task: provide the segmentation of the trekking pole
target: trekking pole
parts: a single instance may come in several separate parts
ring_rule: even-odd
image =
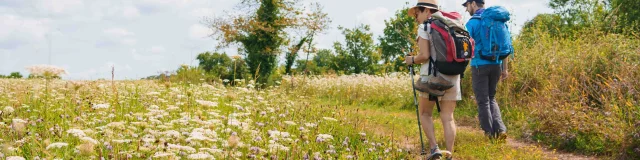
[[[416,93],[414,77],[415,73],[414,70],[413,65],[409,65],[409,68],[411,80],[413,92],[414,98],[414,102],[416,109],[417,120],[418,124],[418,128],[420,137],[421,149],[421,155],[426,155],[426,152],[424,148],[424,144],[423,139],[421,125],[419,111],[419,105],[417,99],[417,93]]]

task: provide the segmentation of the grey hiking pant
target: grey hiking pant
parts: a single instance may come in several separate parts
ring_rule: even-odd
[[[494,136],[501,132],[506,132],[506,128],[502,120],[500,109],[495,99],[496,90],[501,74],[501,65],[483,65],[481,66],[472,66],[472,87],[475,94],[476,101],[478,105],[478,116],[481,127],[487,135]]]

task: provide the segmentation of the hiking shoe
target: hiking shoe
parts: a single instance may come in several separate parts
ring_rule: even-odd
[[[433,77],[435,76],[429,76],[426,82],[427,82],[428,86],[432,89],[438,90],[442,91],[447,90],[455,86],[454,85],[454,84],[448,80],[445,79],[441,76]]]
[[[416,82],[414,88],[415,89],[421,92],[427,93],[432,96],[443,96],[445,92],[441,90],[432,89],[427,83],[422,83],[421,78],[419,78]]]
[[[427,157],[427,160],[434,160],[439,159],[443,156],[442,155],[441,151],[440,151],[438,146],[437,146],[429,151],[431,151],[431,155],[430,153],[429,157]]]
[[[507,139],[508,136],[506,132],[500,132],[499,134],[498,132],[497,139],[498,140],[503,141]]]
[[[452,160],[452,153],[449,151],[443,150],[442,152],[441,150],[442,157],[443,157],[447,160]]]

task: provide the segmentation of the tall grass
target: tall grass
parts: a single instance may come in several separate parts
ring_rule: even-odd
[[[525,140],[540,142],[557,149],[585,154],[635,159],[640,157],[640,83],[640,45],[640,39],[613,34],[606,34],[592,30],[582,30],[579,38],[571,39],[557,38],[540,29],[535,29],[514,42],[516,54],[510,64],[510,77],[499,84],[497,96],[510,134]],[[341,76],[328,76],[305,79],[301,77],[283,77],[283,85],[288,86],[291,93],[310,95],[348,104],[363,104],[394,109],[411,109],[413,104],[409,77],[405,73],[391,76],[371,76],[363,75]],[[459,124],[477,125],[477,111],[471,87],[471,77],[467,76],[462,80],[463,100],[457,103],[456,120],[463,119]],[[471,75],[469,69],[465,75]]]
[[[510,78],[499,86],[500,102],[508,107],[519,108],[528,113],[524,129],[523,137],[543,142],[562,149],[584,153],[619,157],[636,158],[640,157],[639,127],[640,123],[640,96],[638,92],[640,88],[640,82],[636,80],[640,75],[640,45],[640,40],[615,34],[603,34],[597,31],[587,29],[580,32],[580,37],[573,39],[554,38],[543,30],[537,30],[515,42],[516,54],[515,61],[509,64],[512,69]],[[470,86],[470,79],[465,79],[463,83]]]

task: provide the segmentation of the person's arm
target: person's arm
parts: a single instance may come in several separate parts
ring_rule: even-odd
[[[501,78],[499,79],[503,80],[507,78],[508,78],[509,74],[508,69],[508,58],[505,58],[503,61],[502,65],[503,69],[502,67]]]
[[[406,56],[405,59],[405,63],[409,65],[416,64],[420,64],[428,62],[428,61],[430,57],[430,49],[429,40],[427,40],[429,37],[428,33],[424,30],[423,25],[422,25],[418,27],[418,36],[416,40],[417,41],[418,51],[419,51],[417,55],[415,56]]]
[[[503,61],[502,65],[503,69],[502,72],[508,72],[508,58],[505,58]]]
[[[418,55],[414,57],[414,63],[417,64],[422,64],[428,62],[431,54],[430,53],[430,47],[429,43],[431,43],[427,40],[422,38],[418,38],[418,40],[417,44],[419,49],[419,53]]]

